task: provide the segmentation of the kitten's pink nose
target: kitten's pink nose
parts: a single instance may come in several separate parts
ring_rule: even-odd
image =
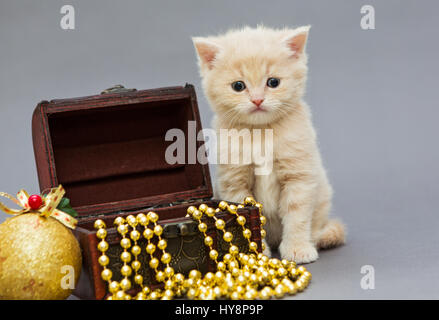
[[[261,105],[264,100],[265,99],[252,99],[251,101],[258,107]]]

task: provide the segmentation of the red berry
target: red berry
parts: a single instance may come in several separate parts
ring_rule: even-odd
[[[31,195],[29,198],[28,203],[30,208],[34,210],[35,210],[39,209],[42,205],[42,201],[43,203],[41,196],[37,195]]]

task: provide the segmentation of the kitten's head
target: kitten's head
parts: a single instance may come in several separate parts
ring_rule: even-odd
[[[220,36],[203,38],[199,37],[192,38],[198,55],[203,87],[210,102],[215,112],[232,124],[238,123],[252,125],[262,125],[276,121],[292,111],[304,93],[307,70],[307,58],[304,50],[308,34],[309,26],[295,29],[274,30],[262,27],[234,30]]]

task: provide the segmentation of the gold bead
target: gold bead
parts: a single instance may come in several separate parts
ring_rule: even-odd
[[[123,265],[121,269],[121,273],[122,275],[127,277],[131,275],[132,274],[132,270],[130,266],[126,265]]]
[[[266,238],[266,231],[263,229],[260,230],[261,237],[262,239]]]
[[[262,251],[265,251],[266,247],[266,246],[265,242],[262,242],[261,248],[262,246]]]
[[[248,239],[252,237],[251,236],[252,234],[250,229],[247,228],[243,230],[243,234],[244,238]]]
[[[236,245],[232,245],[231,247],[230,245],[229,252],[230,254],[234,256],[238,255],[239,253],[239,249]]]
[[[286,259],[282,259],[281,262],[283,267],[288,268],[290,266],[290,262]]]
[[[213,249],[211,251],[210,249],[209,256],[212,260],[216,260],[218,256],[218,251],[217,251]]]
[[[224,211],[225,210],[227,209],[228,205],[229,204],[225,201],[221,201],[218,205],[218,208]]]
[[[220,208],[216,208],[215,211],[215,213],[217,213],[221,212],[221,209]]]
[[[107,237],[107,233],[106,229],[98,229],[96,233],[97,238],[101,239],[105,239],[106,235]]]
[[[266,220],[265,216],[260,216],[260,221],[262,226],[264,226],[266,224]]]
[[[240,267],[239,266],[239,263],[235,260],[233,260],[229,262],[228,267],[229,265],[229,270],[236,268]]]
[[[132,232],[131,230],[130,237],[133,241],[135,241],[139,240],[140,236],[140,235],[139,231],[135,230],[133,230]]]
[[[260,203],[256,203],[255,206],[260,209],[258,210],[261,212],[263,208],[263,205]]]
[[[194,219],[199,220],[201,219],[203,214],[202,213],[201,211],[197,210],[195,210],[193,214],[192,215],[192,216]]]
[[[143,284],[143,279],[142,275],[138,274],[136,276],[135,274],[134,281],[135,283],[139,285]]]
[[[146,228],[143,233],[143,236],[148,240],[153,239],[151,238],[155,235],[154,234],[153,230],[152,230],[148,228]]]
[[[204,278],[204,281],[208,284],[212,284],[215,278],[215,275],[211,272],[207,272]]]
[[[142,290],[142,293],[146,295],[149,295],[151,291],[151,290],[148,286],[144,286]]]
[[[140,269],[141,265],[141,264],[138,260],[134,260],[131,264],[131,266],[134,271],[138,271]]]
[[[297,269],[297,271],[300,275],[307,271],[305,267],[303,266],[299,266]]]
[[[275,294],[277,298],[282,298],[286,293],[286,289],[282,284],[278,284],[275,288]]]
[[[189,274],[189,278],[192,279],[199,279],[201,277],[201,273],[197,270],[194,269],[190,271]]]
[[[205,204],[201,204],[198,209],[203,213],[205,213],[208,208],[209,207]]]
[[[215,216],[216,211],[212,208],[209,207],[206,211],[207,212],[205,212],[207,216],[212,218],[213,217]]]
[[[303,274],[303,275],[306,279],[310,280],[312,277],[311,273],[309,271],[305,271]]]
[[[125,249],[127,249],[131,246],[131,242],[129,238],[122,238],[120,242],[121,247]]]
[[[136,227],[138,222],[137,223],[137,219],[132,215],[130,215],[126,217],[126,220],[128,224],[132,227]]]
[[[152,258],[149,262],[149,266],[153,269],[156,269],[157,268],[159,264],[159,260],[156,258]]]
[[[156,300],[160,298],[161,296],[160,292],[159,292],[155,290],[155,291],[152,292],[149,297],[150,297],[151,300]]]
[[[239,300],[240,298],[240,296],[238,292],[233,292],[230,297],[232,300]]]
[[[104,281],[108,281],[111,280],[112,276],[112,271],[110,269],[106,268],[101,272],[101,276]]]
[[[106,225],[104,221],[100,219],[96,220],[94,223],[94,227],[95,229],[106,228]]]
[[[131,261],[131,254],[129,252],[125,251],[121,253],[120,257],[123,262],[127,263]]]
[[[233,234],[230,232],[225,232],[223,236],[224,241],[229,242],[231,242],[233,239]]]
[[[158,225],[157,224],[154,228],[154,234],[158,236],[161,236],[163,232],[163,230],[162,226]]]
[[[232,276],[236,278],[237,277],[239,276],[240,272],[239,268],[233,268],[231,271]]]
[[[125,222],[124,218],[120,217],[118,217],[114,220],[113,224],[116,225],[120,225],[124,223]]]
[[[189,289],[187,293],[187,297],[190,299],[195,299],[195,298],[197,295],[197,290],[194,288],[190,288],[192,289]]]
[[[235,214],[237,213],[237,209],[236,205],[232,205],[234,204],[230,205],[229,205],[227,209],[228,209],[228,210],[231,214]]]
[[[134,256],[138,256],[141,252],[141,250],[140,246],[136,245],[132,247],[131,250],[131,251]]]
[[[239,209],[245,208],[244,207],[244,205],[240,204],[236,207]]]
[[[116,294],[116,299],[119,300],[124,300],[125,298],[125,292],[121,290],[119,290]]]
[[[252,251],[257,251],[258,246],[256,242],[253,241],[249,243],[249,249]]]
[[[122,290],[126,291],[130,289],[131,287],[131,283],[129,279],[125,278],[123,279],[122,279],[120,283],[120,288],[121,286]]]
[[[146,252],[149,254],[153,254],[155,252],[156,248],[156,246],[154,244],[150,243],[146,246]]]
[[[273,287],[275,287],[279,285],[280,284],[280,280],[276,278],[272,278],[270,282]],[[270,271],[269,272],[270,274]]]
[[[109,259],[107,255],[101,255],[98,260],[99,264],[104,267],[108,265],[109,261]]]
[[[286,286],[288,294],[293,295],[297,293],[297,288],[295,284],[293,283],[290,284]]]
[[[277,273],[279,277],[283,277],[287,276],[288,272],[285,268],[281,267],[279,267],[277,271]]]
[[[252,258],[254,257],[249,257],[248,262],[247,261],[248,266],[252,267],[256,265],[257,262],[256,259]]]
[[[242,226],[244,226],[246,222],[246,218],[243,216],[238,216],[237,219],[237,223]]]
[[[190,206],[189,208],[188,206],[187,213],[187,214],[191,215],[198,209],[194,206]]]
[[[217,229],[222,230],[225,228],[225,224],[224,220],[220,219],[218,219],[217,221],[216,219],[215,225]]]
[[[99,242],[98,246],[98,250],[102,252],[104,252],[108,250],[109,246],[107,242],[103,240],[100,242]]]
[[[163,264],[167,264],[170,263],[170,262],[172,258],[170,254],[168,253],[163,253],[163,255],[161,257],[161,261]]]
[[[217,270],[219,271],[223,271],[223,273],[226,269],[226,264],[223,262],[218,262],[217,266]]]
[[[199,231],[203,233],[207,231],[207,225],[204,223],[200,223],[198,226]]]
[[[226,263],[228,263],[233,260],[233,256],[229,253],[225,254],[223,257],[223,261]]]
[[[244,204],[247,205],[252,205],[256,204],[256,202],[254,198],[250,196],[248,198],[247,196],[244,200]]]
[[[208,236],[206,236],[204,240],[205,245],[210,247],[213,243],[213,241],[212,237]]]
[[[139,217],[141,218],[137,217],[138,221],[142,226],[146,227],[150,222],[148,218],[144,215],[143,216]]]
[[[165,290],[165,291],[163,295],[162,300],[170,300],[172,299],[174,295],[172,291],[169,289]]]
[[[215,274],[215,280],[217,284],[219,284],[223,282],[225,277],[223,272],[221,271],[217,271]]]
[[[177,284],[181,285],[183,283],[184,279],[184,275],[180,273],[178,273],[174,275],[174,280]]]
[[[117,227],[117,231],[122,235],[125,235],[128,231],[128,227],[124,224],[122,224]]]
[[[163,282],[165,279],[165,273],[162,271],[158,271],[156,274],[156,280],[159,282]]]
[[[119,290],[119,283],[116,281],[112,281],[109,285],[109,291],[114,294],[115,293]]]
[[[139,224],[140,222],[143,218],[146,218],[146,215],[143,213],[139,213],[138,215],[137,213],[136,219],[138,222]]]
[[[161,250],[162,250],[166,249],[167,245],[167,241],[164,239],[160,239],[157,245],[157,247]]]
[[[154,212],[151,211],[147,213],[147,217],[148,217],[150,221],[154,223],[158,221],[159,218],[158,215]]]
[[[174,269],[171,267],[166,267],[164,270],[165,276],[169,278],[171,278],[174,274]]]

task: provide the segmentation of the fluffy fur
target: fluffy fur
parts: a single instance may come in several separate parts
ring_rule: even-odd
[[[307,56],[304,50],[310,27],[276,30],[263,27],[247,28],[230,31],[224,35],[193,39],[198,56],[203,88],[211,106],[216,114],[214,121],[215,129],[273,129],[273,156],[270,160],[273,168],[269,175],[255,175],[256,164],[219,164],[217,168],[218,181],[217,192],[220,197],[232,201],[241,202],[245,196],[252,195],[264,205],[264,213],[268,221],[266,228],[268,245],[272,248],[278,247],[282,258],[294,260],[298,263],[307,263],[318,259],[317,249],[333,247],[344,243],[345,239],[344,227],[340,222],[327,218],[331,205],[332,190],[322,163],[316,140],[316,134],[312,124],[309,107],[302,99],[304,93],[307,74]],[[239,93],[233,90],[231,84],[236,81],[243,81],[247,88]],[[280,79],[280,85],[275,88],[267,87],[267,80],[270,76]],[[253,101],[263,100],[259,110]],[[230,151],[219,149],[219,153]],[[270,143],[263,139],[261,143]]]

